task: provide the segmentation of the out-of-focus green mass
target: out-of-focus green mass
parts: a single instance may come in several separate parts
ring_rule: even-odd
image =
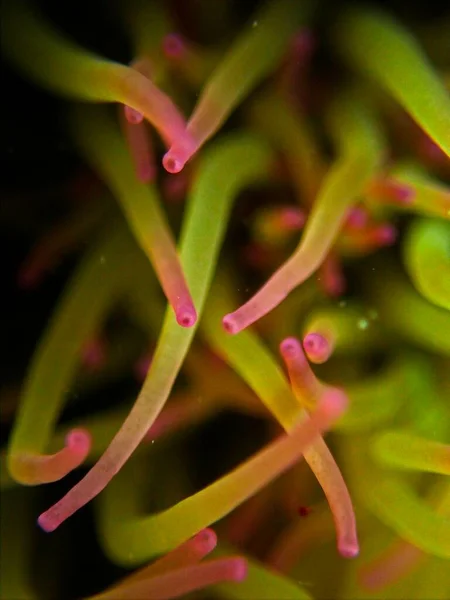
[[[2,53],[5,63],[0,224],[3,256],[3,350],[0,365],[0,600],[168,600],[172,598],[258,600],[445,600],[450,595],[450,14],[429,4],[415,9],[407,3],[333,4],[318,0],[134,0],[58,2],[47,0],[5,0],[2,5]]]

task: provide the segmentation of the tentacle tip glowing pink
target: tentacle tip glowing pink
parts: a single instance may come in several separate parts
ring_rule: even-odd
[[[361,206],[357,206],[350,209],[347,217],[346,224],[349,227],[353,229],[360,229],[367,225],[369,218],[369,214],[365,208]]]
[[[233,581],[238,582],[245,580],[248,574],[248,564],[246,560],[241,557],[237,557],[239,558],[234,559],[232,566],[232,570],[230,574]]]
[[[217,536],[215,532],[210,528],[205,528],[198,533],[194,538],[194,542],[197,548],[203,552],[208,553],[212,551],[216,547],[217,543]]]
[[[49,533],[54,532],[52,531],[56,530],[59,525],[59,523],[51,518],[47,513],[46,511],[39,516],[37,521],[39,526],[44,532]]]
[[[346,410],[349,403],[348,398],[344,391],[337,388],[330,388],[326,389],[320,402],[323,411],[327,414],[328,418],[332,421],[339,419]]]
[[[129,123],[135,125],[139,124],[143,121],[144,117],[144,115],[140,112],[128,106],[124,106],[124,113],[125,117],[128,122]]]
[[[292,337],[288,337],[281,342],[279,347],[281,355],[286,359],[294,358],[302,353],[301,347],[299,342],[296,338]]]
[[[359,545],[357,541],[349,541],[347,542],[339,542],[338,548],[339,554],[345,558],[356,558],[359,554],[360,548],[359,550]]]
[[[222,320],[222,324],[225,331],[230,334],[233,335],[237,334],[240,330],[240,329],[233,316],[233,312],[229,314],[225,315]]]
[[[310,361],[316,364],[322,364],[328,360],[332,352],[333,348],[331,342],[324,335],[315,332],[311,332],[304,337],[303,342],[303,347]]]
[[[388,246],[394,244],[398,236],[397,228],[393,225],[389,224],[384,224],[380,229],[378,235],[379,240],[380,244]]]
[[[194,326],[197,321],[197,314],[194,307],[188,305],[184,305],[176,309],[176,320],[180,326],[188,328]]]
[[[182,58],[184,53],[185,53],[186,47],[185,43],[181,35],[176,33],[170,33],[165,36],[162,42],[162,49],[165,56],[169,58],[177,59]]]
[[[411,186],[402,183],[396,185],[395,196],[396,194],[396,199],[399,203],[407,205],[411,204],[414,200],[415,194],[415,190]]]
[[[169,151],[164,155],[163,160],[163,165],[167,172],[174,174],[181,172],[184,168],[185,162],[175,156],[170,148]]]
[[[91,442],[92,442],[90,433],[85,429],[80,428],[78,429],[73,429],[67,434],[65,442],[67,447],[75,454],[84,455],[88,454],[91,446]]]
[[[304,212],[294,207],[283,207],[280,211],[281,224],[283,228],[289,231],[296,231],[302,229],[306,221],[306,216]]]

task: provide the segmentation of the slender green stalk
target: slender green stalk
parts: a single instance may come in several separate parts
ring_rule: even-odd
[[[404,246],[404,261],[410,277],[417,290],[432,303],[450,311],[450,222],[437,219],[420,219],[411,225]]]
[[[336,44],[339,51],[351,65],[372,77],[392,94],[445,153],[450,157],[450,97],[444,86],[413,36],[389,15],[375,8],[354,6],[341,16],[336,25]]]
[[[103,109],[89,107],[75,112],[72,128],[75,137],[92,165],[119,199],[123,210],[137,241],[151,261],[163,289],[180,325],[190,327],[196,322],[196,311],[181,266],[172,233],[162,208],[156,185],[140,182],[135,175],[131,159],[117,127],[107,116]]]
[[[257,138],[240,134],[220,141],[205,154],[200,174],[193,187],[181,237],[181,261],[199,316],[203,309],[230,213],[233,200],[240,189],[264,177],[268,170],[271,155],[267,147]],[[77,510],[97,495],[109,482],[128,459],[153,423],[166,402],[193,338],[196,327],[180,328],[172,313],[167,313],[150,369],[138,399],[122,427],[98,462],[80,482],[61,500],[40,516],[39,522],[45,530],[52,531]],[[213,209],[211,206],[211,193],[217,197]]]
[[[349,209],[355,202],[375,173],[381,161],[383,144],[377,125],[368,111],[350,94],[343,94],[334,104],[330,111],[331,126],[338,148],[338,158],[326,175],[310,214],[300,243],[292,255],[254,296],[238,309],[223,318],[223,325],[229,333],[236,334],[256,321],[279,305],[293,289],[302,283],[320,267],[330,250],[345,220]]]
[[[308,8],[308,3],[297,4],[294,0],[269,0],[251,20],[238,39],[214,71],[204,88],[188,124],[188,132],[195,143],[188,148],[182,139],[174,143],[163,159],[163,164],[168,171],[174,173],[181,171],[188,160],[220,127],[237,105],[266,77],[278,66],[287,48],[290,38],[300,24]]]
[[[127,268],[133,253],[134,243],[123,227],[115,231],[105,234],[83,260],[66,289],[36,350],[24,387],[20,405],[8,448],[8,469],[15,480],[32,485],[58,479],[77,466],[87,455],[66,456],[69,446],[62,450],[60,455],[47,456],[43,454],[46,450],[72,379],[76,371],[83,345],[97,331],[109,309],[118,299],[131,272]]]

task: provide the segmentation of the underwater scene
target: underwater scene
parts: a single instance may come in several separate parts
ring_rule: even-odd
[[[2,123],[1,245],[4,257],[0,407],[0,600],[376,600],[446,600],[450,595],[450,12],[424,3],[415,8],[406,2],[333,3],[317,0],[96,0],[61,3],[54,0],[4,0],[1,9],[4,105]]]

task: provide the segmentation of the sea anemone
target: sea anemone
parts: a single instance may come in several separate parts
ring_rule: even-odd
[[[0,389],[2,420],[9,438],[1,457],[1,597],[122,599],[217,598],[447,598],[450,594],[450,378],[450,83],[449,20],[418,25],[373,6],[326,7],[309,1],[264,0],[252,10],[234,2],[132,0],[119,3],[105,13],[69,7],[66,15],[27,0],[4,2],[1,42],[13,85],[38,97],[47,120],[64,114],[63,125],[53,128],[64,141],[62,175],[49,168],[57,200],[42,214],[50,186],[38,189],[23,182],[26,166],[7,177],[4,229],[31,248],[12,261],[14,276],[13,336],[31,345],[3,370],[10,375]],[[64,99],[58,105],[12,74],[16,72]],[[31,321],[23,316],[44,301],[50,313],[47,324],[40,310]],[[106,19],[104,49],[101,35],[90,35],[98,16]],[[17,168],[17,132],[11,128],[12,149],[8,159]],[[29,129],[40,113],[29,101],[25,119]]]

